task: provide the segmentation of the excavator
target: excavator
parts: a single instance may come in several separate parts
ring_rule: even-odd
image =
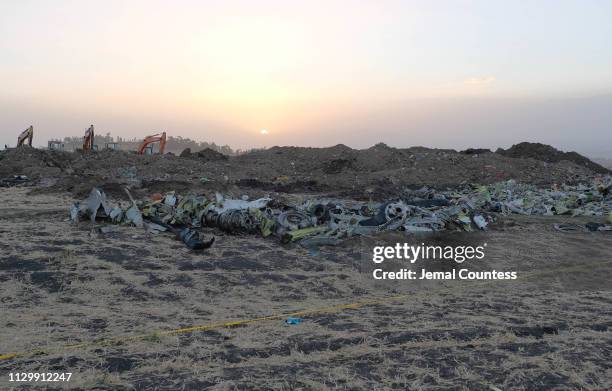
[[[31,126],[28,128],[20,134],[18,138],[17,147],[24,145],[25,141],[28,140],[28,145],[32,147],[33,131],[33,126]]]
[[[83,151],[90,151],[95,149],[94,146],[94,125],[91,125],[87,130],[84,137],[83,138]]]
[[[141,144],[138,150],[138,154],[142,155],[147,151],[152,154],[153,147],[151,144],[159,142],[159,154],[163,154],[165,149],[166,141],[166,132],[162,132],[162,133],[149,136],[146,137]]]

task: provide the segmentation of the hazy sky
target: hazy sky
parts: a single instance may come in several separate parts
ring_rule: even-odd
[[[381,141],[397,147],[416,145],[457,148],[507,146],[520,141],[540,141],[595,156],[612,156],[612,1],[311,1],[59,1],[0,1],[0,143],[14,145],[18,134],[32,123],[36,131],[35,144],[43,146],[48,138],[81,135],[92,122],[100,133],[140,138],[159,131],[243,148],[278,145],[324,146],[340,143],[363,148]]]

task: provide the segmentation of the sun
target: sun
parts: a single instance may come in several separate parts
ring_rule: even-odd
[[[262,129],[258,132],[262,135],[267,135],[269,133],[267,129]]]

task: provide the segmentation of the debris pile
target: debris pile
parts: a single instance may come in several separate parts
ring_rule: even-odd
[[[105,193],[98,189],[93,189],[88,199],[82,203],[75,203],[71,210],[72,219],[77,222],[80,217],[88,217],[92,220],[103,219],[110,222],[130,224],[141,227],[151,223],[170,230],[212,227],[234,234],[259,234],[265,237],[273,235],[279,238],[281,242],[300,242],[306,245],[334,244],[347,237],[399,230],[409,233],[420,233],[447,230],[460,230],[464,231],[485,230],[496,214],[607,216],[612,210],[612,177],[597,178],[586,184],[557,186],[549,189],[540,189],[532,185],[520,184],[512,180],[487,186],[471,185],[456,190],[442,191],[426,188],[406,192],[399,198],[380,203],[334,199],[316,198],[292,205],[269,198],[250,200],[245,196],[241,199],[227,198],[218,193],[214,199],[199,195],[180,196],[172,192],[162,195],[158,194],[139,202],[133,201],[129,207],[111,207],[106,200]],[[608,229],[604,226],[597,226],[600,231]]]
[[[74,203],[70,209],[70,216],[72,221],[76,223],[82,218],[87,217],[93,224],[97,220],[103,220],[117,224],[127,224],[145,228],[147,232],[154,233],[168,231],[173,232],[179,240],[183,241],[189,248],[198,250],[210,247],[214,241],[214,237],[204,240],[200,239],[199,233],[187,225],[179,226],[168,224],[157,216],[146,214],[150,219],[145,222],[143,215],[138,204],[132,197],[128,190],[126,189],[127,194],[131,201],[131,206],[126,207],[118,206],[111,206],[107,200],[105,192],[97,188],[93,188],[85,201]],[[173,195],[168,195],[165,199],[171,200]]]
[[[474,187],[481,195],[475,199],[482,204],[487,205],[491,212],[512,213],[528,215],[546,215],[603,216],[612,209],[612,177],[608,176],[601,178],[595,178],[587,184],[553,186],[549,189],[540,189],[530,184],[520,184],[512,180],[488,186]]]

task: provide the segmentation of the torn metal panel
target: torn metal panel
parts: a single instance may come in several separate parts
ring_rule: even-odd
[[[137,227],[143,227],[143,217],[140,211],[136,205],[134,205],[128,209],[125,213],[125,221],[133,224]]]

